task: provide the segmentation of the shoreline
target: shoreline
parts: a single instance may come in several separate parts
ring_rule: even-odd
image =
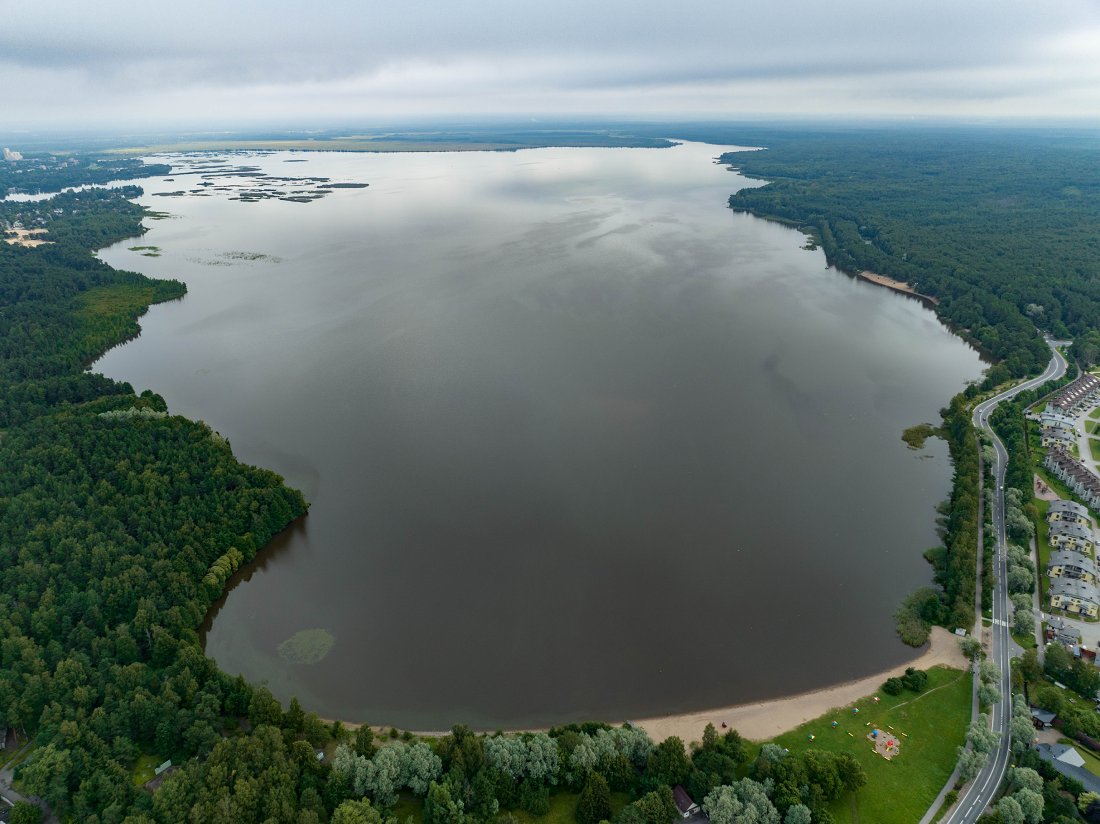
[[[916,291],[906,282],[901,281],[867,270],[863,270],[856,275],[859,279],[888,288],[892,290],[924,300],[934,307],[939,304],[939,299]]]
[[[723,721],[730,729],[736,729],[745,739],[757,742],[765,741],[789,731],[834,709],[846,706],[877,691],[886,679],[904,674],[907,667],[926,669],[939,665],[966,670],[971,664],[961,652],[956,636],[939,626],[933,627],[928,647],[913,659],[875,674],[794,695],[714,709],[654,717],[631,722],[647,732],[653,741],[658,742],[673,735],[681,738],[685,744],[701,740],[705,726],[711,722],[721,734]]]
[[[929,645],[913,659],[878,673],[793,695],[711,709],[651,717],[629,722],[634,726],[644,730],[656,744],[671,736],[677,736],[687,745],[701,740],[705,726],[710,722],[721,734],[723,721],[730,729],[736,729],[747,741],[762,742],[787,732],[834,709],[846,706],[875,693],[886,679],[904,674],[907,667],[926,669],[937,666],[966,670],[971,666],[960,649],[957,637],[943,628],[937,626],[932,628]],[[448,735],[449,731],[408,731],[418,737],[440,737]],[[508,728],[505,733],[545,732],[549,727],[535,728]],[[367,725],[383,736],[391,729],[390,725],[373,725]],[[354,730],[364,725],[359,723],[339,721],[346,729]],[[604,721],[615,726],[625,721]],[[334,719],[321,718],[327,724],[333,723]]]

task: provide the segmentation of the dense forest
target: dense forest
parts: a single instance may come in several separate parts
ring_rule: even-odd
[[[64,188],[91,185],[100,185],[119,180],[129,180],[166,174],[170,171],[170,167],[163,164],[145,164],[141,159],[100,154],[59,154],[48,152],[27,153],[22,161],[14,162],[0,162],[0,196],[14,193],[29,194],[57,192]]]
[[[997,359],[989,374],[989,385],[1041,370],[1050,357],[1035,327],[1062,338],[1081,335],[1100,326],[1100,144],[1085,133],[899,130],[830,132],[796,138],[784,133],[754,135],[776,141],[763,151],[728,153],[721,158],[749,176],[769,181],[767,186],[743,190],[730,197],[730,207],[804,227],[823,248],[829,262],[850,273],[868,270],[896,278],[937,299],[940,317]]]

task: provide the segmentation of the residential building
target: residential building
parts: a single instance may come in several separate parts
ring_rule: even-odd
[[[673,796],[676,806],[680,813],[681,817],[686,819],[691,817],[700,811],[699,805],[693,801],[684,788],[680,785],[676,785],[673,789]]]
[[[1050,598],[1050,605],[1052,609],[1059,609],[1072,614],[1095,618],[1100,614],[1100,592],[1094,584],[1089,584],[1082,581],[1062,577],[1051,579],[1049,592]]]
[[[1047,401],[1046,410],[1058,414],[1069,415],[1082,410],[1086,407],[1095,405],[1100,394],[1100,379],[1095,375],[1086,373],[1055,392]]]
[[[1056,520],[1075,521],[1085,526],[1091,526],[1088,508],[1074,501],[1068,500],[1056,500],[1050,502],[1046,516],[1048,523]]]
[[[1083,757],[1071,746],[1060,744],[1036,744],[1035,748],[1040,757],[1052,765],[1060,773],[1077,781],[1083,785],[1086,790],[1100,794],[1100,779],[1092,773],[1085,769]]]
[[[1042,429],[1040,437],[1041,441],[1041,446],[1045,448],[1055,447],[1059,447],[1063,449],[1069,449],[1074,439],[1073,430],[1057,427],[1046,427]]]
[[[1094,535],[1090,527],[1084,526],[1077,522],[1061,520],[1051,522],[1049,529],[1049,542],[1053,548],[1070,549],[1083,553],[1090,553],[1094,545]]]
[[[1053,550],[1050,555],[1046,574],[1051,578],[1065,578],[1079,580],[1092,584],[1096,584],[1096,566],[1092,558],[1079,552],[1064,550]]]

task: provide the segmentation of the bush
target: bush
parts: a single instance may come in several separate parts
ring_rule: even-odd
[[[905,688],[911,691],[920,692],[924,690],[928,680],[928,676],[926,672],[909,666],[902,678],[902,682]]]
[[[900,695],[904,689],[904,685],[901,678],[891,677],[882,685],[882,691],[889,695],[894,696]]]
[[[11,824],[40,824],[42,817],[42,811],[37,805],[24,801],[19,801],[12,807],[10,819]]]

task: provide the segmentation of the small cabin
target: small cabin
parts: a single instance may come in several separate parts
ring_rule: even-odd
[[[689,818],[701,811],[700,807],[689,795],[681,785],[676,785],[673,789],[673,796],[675,804],[680,813],[682,818]]]

